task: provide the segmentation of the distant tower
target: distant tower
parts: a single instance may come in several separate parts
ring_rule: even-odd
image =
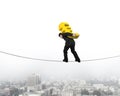
[[[39,74],[32,74],[32,75],[28,77],[27,84],[27,86],[34,86],[42,84],[41,83],[41,79]]]

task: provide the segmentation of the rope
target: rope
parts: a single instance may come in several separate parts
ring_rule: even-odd
[[[120,55],[116,55],[116,56],[107,57],[94,59],[82,60],[82,62],[95,61],[108,59],[116,58],[120,57]]]
[[[59,60],[52,60],[42,59],[29,57],[23,56],[18,55],[6,52],[2,51],[0,51],[0,53],[1,53],[13,56],[21,58],[34,60],[44,61],[57,62],[62,62]]]
[[[54,60],[42,59],[29,57],[23,56],[18,55],[6,52],[2,51],[0,51],[0,53],[1,53],[13,56],[25,59],[37,60],[41,61],[54,62],[64,62],[60,60]],[[81,62],[95,61],[102,60],[115,58],[120,57],[120,55],[116,55],[116,56],[107,57],[103,58],[91,59],[85,60],[81,60]],[[75,62],[73,61],[68,61],[71,62]]]

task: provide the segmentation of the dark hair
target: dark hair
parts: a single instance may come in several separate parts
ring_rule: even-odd
[[[63,34],[61,33],[59,33],[59,38],[60,36],[61,35]]]

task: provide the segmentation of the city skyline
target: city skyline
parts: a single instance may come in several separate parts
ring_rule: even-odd
[[[89,81],[83,80],[58,80],[60,81],[49,80],[47,81],[41,78],[40,74],[36,73],[34,73],[27,77],[26,76],[26,80],[15,81],[0,81],[0,95],[9,96],[14,96],[12,95],[19,96],[32,96],[32,95],[36,96],[40,95],[38,96],[77,96],[94,96],[98,95],[96,96],[118,96],[120,93],[119,86],[120,88],[120,79],[114,79],[107,81],[102,80],[104,81],[98,80],[87,80]],[[39,81],[40,79],[40,83]]]

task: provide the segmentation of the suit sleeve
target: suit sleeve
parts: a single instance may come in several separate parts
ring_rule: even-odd
[[[71,33],[62,33],[62,36],[65,37],[69,36],[73,36],[73,34]]]

